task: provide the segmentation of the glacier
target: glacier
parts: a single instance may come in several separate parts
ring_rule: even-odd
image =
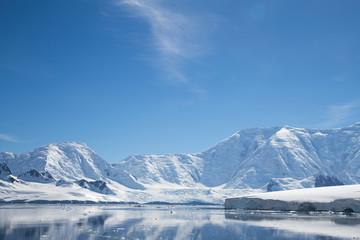
[[[270,210],[293,211],[300,211],[304,212],[317,211],[323,211],[344,212],[350,214],[354,212],[360,213],[360,184],[355,185],[337,186],[314,188],[300,189],[256,194],[252,194],[235,198],[227,198],[225,201],[225,208],[230,209],[259,210]]]
[[[237,197],[245,194],[328,186],[360,184],[360,122],[348,127],[332,129],[309,129],[286,126],[244,129],[215,145],[199,153],[187,154],[147,154],[133,155],[117,163],[110,164],[99,156],[84,143],[74,142],[67,142],[46,145],[24,154],[0,152],[0,201],[6,202],[15,201],[38,201],[42,200],[61,201],[71,200],[78,201],[113,202],[162,202],[179,203],[194,202],[222,204],[226,198]]]

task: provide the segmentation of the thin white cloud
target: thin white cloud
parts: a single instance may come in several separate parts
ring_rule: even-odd
[[[10,135],[6,134],[1,134],[0,132],[0,139],[6,141],[14,142],[18,142],[17,138],[14,137]]]
[[[197,95],[200,99],[204,99],[206,98],[208,93],[205,89],[199,88],[192,88],[191,87],[190,92]]]
[[[354,100],[356,101],[353,101],[338,105],[332,105],[328,107],[326,113],[325,111],[324,117],[326,120],[322,123],[319,125],[322,127],[326,127],[324,128],[331,127],[338,127],[348,123],[356,110],[360,107],[360,101],[358,100]]]
[[[202,34],[202,29],[199,23],[195,18],[163,6],[159,0],[116,0],[118,5],[127,7],[135,15],[144,19],[149,23],[152,36],[152,44],[158,53],[159,55],[157,59],[164,70],[171,75],[171,77],[180,82],[186,82],[187,80],[181,68],[184,62],[192,59],[203,54],[204,53],[204,49],[200,39]]]
[[[332,80],[336,82],[344,82],[348,79],[348,75],[350,75],[346,72],[339,74],[333,77]]]

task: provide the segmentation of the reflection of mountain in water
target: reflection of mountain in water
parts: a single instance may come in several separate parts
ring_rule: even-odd
[[[335,218],[331,220],[333,221],[337,224],[341,225],[360,225],[360,219],[358,218],[354,218],[351,217],[347,218]],[[357,226],[359,227],[360,227],[360,226]]]
[[[225,211],[225,218],[233,220],[255,222],[268,221],[268,222],[272,221],[289,220],[296,220],[317,221],[320,219],[324,220],[325,219],[340,225],[360,225],[360,218],[356,217],[343,217],[345,216],[323,217],[320,216],[316,217],[311,216],[307,213],[302,213],[300,212],[295,214],[287,215],[283,214],[280,212],[272,215],[264,213],[259,213],[255,214],[246,212],[237,214],[232,211]]]
[[[21,226],[21,225],[15,228],[11,229],[10,226],[1,226],[0,231],[0,239],[8,240],[24,239],[33,240],[37,240],[41,238],[41,236],[49,234],[48,233],[50,228],[50,224],[42,224],[44,225],[30,226]]]
[[[87,220],[88,224],[93,227],[99,227],[103,226],[106,220],[110,215],[101,215],[99,216],[89,217]]]
[[[88,233],[97,232],[97,233],[104,232],[104,222],[112,215],[104,214],[81,219],[75,223],[71,221],[60,221],[50,222],[28,223],[18,224],[14,227],[10,227],[10,223],[6,224],[0,226],[0,240],[8,240],[25,239],[29,240],[48,239],[89,239],[84,232]]]
[[[335,225],[339,234],[343,234],[356,231],[360,234],[360,219],[351,217],[321,219],[308,216],[302,216],[298,217],[290,216],[255,214],[243,214],[232,211],[225,211],[221,209],[209,209],[194,207],[172,207],[166,206],[159,207],[155,206],[147,207],[129,208],[97,206],[86,207],[80,206],[76,210],[74,206],[66,208],[54,207],[46,210],[47,206],[40,205],[33,208],[19,209],[28,212],[28,218],[19,215],[18,209],[0,209],[0,239],[8,240],[25,239],[119,239],[123,238],[128,239],[231,239],[318,239],[322,237],[334,239],[348,237],[335,234],[330,231],[328,234],[307,231],[299,232],[293,231],[292,226],[305,229],[304,224],[313,225],[320,221],[322,227],[331,227]],[[10,217],[5,218],[5,214]]]
[[[271,212],[265,213],[246,211],[238,212],[230,210],[225,210],[225,219],[234,220],[241,223],[265,228],[269,228],[277,231],[286,232],[291,232],[295,235],[304,234],[308,236],[321,236],[321,239],[337,239],[334,237],[343,238],[352,238],[358,236],[360,233],[359,229],[360,221],[360,217],[340,215],[330,216],[322,215],[312,216],[308,213],[296,213],[294,214],[278,212]]]

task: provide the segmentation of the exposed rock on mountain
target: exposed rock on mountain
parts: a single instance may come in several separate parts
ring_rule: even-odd
[[[50,173],[46,171],[44,172],[40,172],[34,169],[33,169],[19,175],[18,178],[22,180],[32,182],[36,182],[45,183],[54,182],[55,180]]]
[[[110,189],[108,187],[106,183],[106,182],[100,180],[94,181],[88,181],[83,179],[75,182],[81,187],[93,191],[104,194],[114,194],[114,192]]]
[[[323,187],[332,186],[345,185],[335,176],[329,176],[317,175],[315,179],[315,187]]]
[[[133,155],[119,163],[119,168],[126,170],[127,176],[142,185],[150,184],[150,185],[167,183],[190,187],[200,185],[208,187],[222,186],[226,188],[251,188],[255,189],[262,188],[274,179],[271,188],[275,187],[275,181],[281,190],[283,184],[287,185],[285,189],[290,189],[315,186],[308,182],[310,177],[321,176],[336,176],[343,184],[353,184],[360,183],[360,122],[350,127],[324,130],[296,128],[286,126],[269,128],[254,128],[242,130],[230,137],[203,152],[194,154]]]
[[[18,180],[13,176],[12,175],[12,174],[6,163],[2,162],[0,162],[0,180],[4,180],[3,181],[14,183],[12,182],[18,182]]]
[[[164,198],[171,199],[171,193],[178,198],[183,197],[185,201],[198,201],[199,197],[193,198],[194,194],[201,197],[201,201],[211,195],[217,199],[225,198],[224,193],[228,194],[237,189],[248,191],[256,189],[260,191],[273,191],[360,183],[360,122],[350,127],[334,129],[308,129],[285,126],[266,128],[253,128],[241,130],[230,137],[200,153],[190,154],[133,155],[116,164],[109,164],[83,143],[71,142],[55,144],[50,144],[20,155],[11,153],[0,153],[0,176],[2,181],[16,181],[12,174],[27,182],[46,183],[50,184],[56,180],[55,187],[69,188],[75,185],[106,195],[118,195],[121,200],[126,192],[127,200],[140,199],[149,199],[160,202]]]

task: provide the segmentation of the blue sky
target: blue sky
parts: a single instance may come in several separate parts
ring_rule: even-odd
[[[277,0],[269,1],[243,0],[103,0],[38,0],[34,1],[12,0],[1,0],[0,8],[0,151],[22,153],[46,144],[67,141],[84,141],[108,162],[117,162],[132,154],[149,153],[189,153],[202,151],[243,128],[286,125],[310,128],[331,128],[347,126],[360,121],[360,14],[360,1],[307,0],[301,1]]]

